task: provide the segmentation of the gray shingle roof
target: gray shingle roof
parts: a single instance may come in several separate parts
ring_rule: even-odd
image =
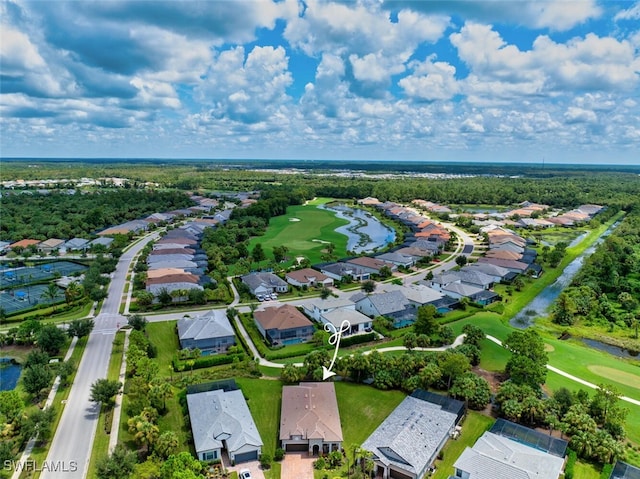
[[[465,450],[455,463],[454,467],[469,473],[471,479],[558,479],[564,465],[564,458],[555,456],[490,432],[485,432],[478,440],[474,446]]]
[[[383,315],[401,311],[407,308],[409,303],[405,296],[399,291],[384,292],[386,293],[374,294],[367,296],[380,315]]]
[[[234,335],[234,331],[226,315],[224,310],[212,310],[206,314],[195,318],[183,318],[179,320],[177,325],[179,338],[181,340],[189,339],[198,340],[210,338],[226,337]]]
[[[457,416],[452,413],[443,411],[440,406],[409,396],[404,399],[398,406],[372,434],[363,444],[362,448],[374,453],[376,460],[386,465],[395,465],[415,474],[420,474],[425,468],[433,462],[440,448],[455,425]]]
[[[272,273],[251,273],[241,277],[242,282],[244,282],[253,291],[260,286],[263,285],[268,288],[273,288],[277,286],[282,286],[286,287],[288,286],[286,282],[274,274]]]
[[[186,395],[195,448],[197,452],[222,448],[222,440],[226,440],[227,450],[232,453],[247,445],[261,447],[263,444],[254,421],[252,417],[241,390],[237,390],[225,392],[221,389],[217,390]]]

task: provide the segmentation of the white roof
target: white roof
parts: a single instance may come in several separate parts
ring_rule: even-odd
[[[339,308],[322,314],[322,317],[333,325],[336,329],[340,329],[342,322],[346,320],[353,326],[361,324],[370,323],[372,319],[356,310],[344,308]]]
[[[558,457],[498,435],[486,431],[478,440],[472,448],[467,448],[454,464],[455,468],[460,469],[470,474],[469,479],[558,479],[564,465],[564,458]]]

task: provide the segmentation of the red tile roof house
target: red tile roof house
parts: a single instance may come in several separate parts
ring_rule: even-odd
[[[288,452],[297,451],[305,451],[313,456],[341,449],[343,438],[340,417],[334,384],[330,382],[320,382],[318,383],[302,383],[297,386],[284,386],[282,392],[282,398],[280,428],[279,438],[283,449]]]
[[[40,240],[30,239],[24,239],[11,244],[10,244],[8,248],[10,249],[21,248],[25,249],[29,246],[36,245],[40,243]]]
[[[37,247],[38,251],[45,253],[50,253],[55,250],[57,250],[63,246],[65,242],[65,240],[53,238],[45,240],[39,243]]]
[[[257,327],[260,332],[267,341],[273,345],[284,344],[294,344],[309,341],[315,331],[314,326],[308,318],[293,306],[288,304],[278,307],[268,307],[263,310],[256,310],[254,313],[254,320]]]
[[[329,286],[333,286],[334,282],[333,278],[331,278],[311,268],[304,268],[304,269],[288,272],[285,276],[285,280],[290,284],[297,287],[313,287],[318,285]]]

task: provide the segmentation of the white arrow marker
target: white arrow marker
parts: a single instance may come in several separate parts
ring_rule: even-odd
[[[329,338],[329,344],[335,345],[335,349],[333,357],[329,368],[323,366],[323,380],[325,380],[332,376],[337,374],[331,370],[334,366],[338,351],[342,333],[350,330],[350,323],[348,320],[344,320],[341,324],[339,331],[330,323],[325,323],[324,330],[332,334]]]

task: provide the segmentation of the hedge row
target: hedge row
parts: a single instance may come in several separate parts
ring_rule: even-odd
[[[226,355],[212,355],[201,357],[195,360],[192,367],[187,365],[187,361],[180,361],[175,355],[172,361],[173,370],[176,371],[192,369],[198,369],[233,363],[235,361],[241,361],[248,357],[244,354],[228,354]]]
[[[342,347],[348,347],[353,345],[360,344],[368,342],[375,341],[377,337],[375,332],[372,332],[364,334],[351,336],[341,338],[340,345]]]

